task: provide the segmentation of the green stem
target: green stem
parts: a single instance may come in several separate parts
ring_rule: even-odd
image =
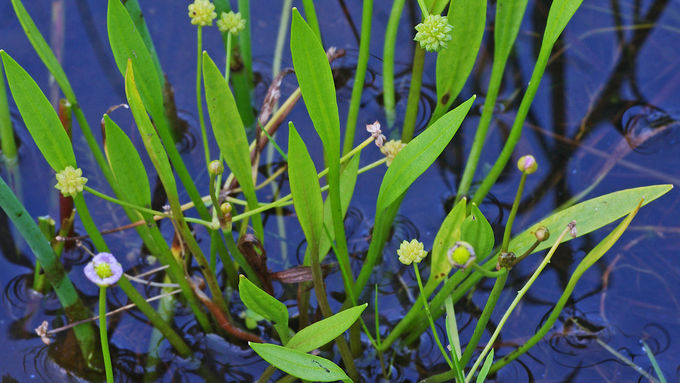
[[[202,140],[204,149],[205,163],[207,168],[210,161],[210,151],[206,131],[202,105],[202,80],[201,82],[202,74],[202,26],[197,26],[197,47],[196,86],[195,84],[196,92],[197,112],[198,114],[201,131]],[[229,42],[229,37],[227,39]]]
[[[328,302],[325,286],[323,278],[323,274],[319,260],[318,246],[310,246],[310,259],[314,288],[320,310],[325,318],[331,317],[333,313]],[[335,339],[347,372],[354,381],[359,381],[359,375],[356,369],[352,356],[351,351],[345,339],[343,333]]]
[[[423,0],[418,0],[418,4],[422,13],[422,18],[424,19],[429,15],[429,11]]]
[[[383,101],[388,129],[394,125],[395,117],[395,100],[394,77],[394,60],[397,34],[399,26],[399,23],[405,2],[405,0],[394,0],[394,1],[386,27],[383,51]]]
[[[491,292],[490,293],[484,308],[478,320],[473,333],[465,349],[461,358],[461,363],[464,367],[469,362],[486,328],[488,322],[506,283],[508,276],[508,269],[503,268],[500,275],[497,277]]]
[[[510,213],[508,217],[504,231],[503,239],[501,248],[501,252],[507,252],[513,223],[518,209],[525,184],[527,173],[523,171],[520,181]]]
[[[447,330],[449,337],[449,342],[451,350],[451,360],[453,361],[454,367],[453,371],[456,375],[457,382],[464,382],[464,371],[460,360],[461,354],[460,342],[454,307],[451,297],[448,297],[445,303],[447,328]]]
[[[404,119],[401,141],[407,144],[412,138],[414,133],[418,110],[421,86],[422,86],[422,77],[424,65],[425,50],[421,48],[419,44],[416,44],[414,54],[410,85],[407,106]]]
[[[275,77],[279,74],[281,65],[281,61],[283,49],[286,40],[286,36],[290,20],[291,10],[292,4],[292,0],[284,0],[280,16],[279,26],[272,64],[272,76]]]
[[[472,202],[480,205],[483,200],[500,175],[511,156],[517,143],[519,140],[526,117],[537,91],[552,49],[552,45],[543,44],[542,46],[526,91],[519,107],[509,135],[503,148],[498,158],[478,189],[474,195]]]
[[[232,34],[231,32],[227,32],[226,45],[225,50],[226,54],[225,65],[225,79],[228,84],[229,80],[231,67],[230,63],[231,63],[232,38]]]
[[[99,330],[101,343],[102,353],[105,367],[107,383],[114,383],[113,371],[110,354],[107,333],[106,304],[106,287],[101,285],[99,296],[99,322],[100,326]]]
[[[343,153],[349,152],[352,148],[354,140],[356,126],[364,83],[368,64],[370,43],[371,27],[373,0],[363,0],[361,35],[359,45],[359,53],[355,76],[350,103],[347,119],[343,148]]]
[[[466,382],[470,381],[479,366],[484,360],[488,352],[491,348],[514,309],[540,274],[550,261],[557,248],[561,244],[562,240],[570,230],[569,226],[564,229],[543,260],[521,290],[517,294],[517,295],[504,314],[494,332],[466,377]]]
[[[420,293],[423,298],[422,300],[424,309],[426,314],[436,343],[441,353],[449,366],[451,370],[455,370],[454,364],[453,364],[441,342],[432,317],[426,297],[417,265],[414,261],[413,265],[419,289]]]
[[[241,52],[245,73],[246,83],[248,87],[248,91],[252,90],[253,84],[252,59],[251,34],[251,30],[252,20],[250,10],[250,0],[238,0],[238,10],[244,20],[246,20],[246,25],[243,31],[239,32],[239,39]],[[247,123],[244,117],[244,124]]]
[[[504,60],[495,60],[493,64],[488,90],[472,146],[466,162],[465,167],[458,189],[456,197],[456,202],[467,195],[478,164],[485,141],[495,107],[498,94],[501,84],[506,61]]]
[[[110,202],[126,207],[134,209],[142,213],[149,214],[153,216],[159,216],[167,218],[171,218],[171,215],[158,211],[150,209],[140,206],[121,200],[115,198],[104,194],[86,185],[82,188],[86,191],[98,197]]]
[[[72,110],[83,135],[99,167],[109,184],[110,185],[117,185],[116,181],[111,171],[108,163],[99,145],[96,140],[80,106],[74,98],[68,100],[72,105]]]
[[[3,72],[0,68],[0,141],[2,153],[6,161],[15,161],[17,158],[17,152],[13,129],[10,115],[9,108]]]

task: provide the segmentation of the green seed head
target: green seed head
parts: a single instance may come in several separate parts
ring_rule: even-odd
[[[415,41],[419,42],[422,48],[428,51],[439,51],[447,47],[447,42],[452,38],[450,33],[453,28],[448,22],[447,18],[440,15],[428,15],[423,22],[419,23],[415,28],[417,33],[414,39]]]

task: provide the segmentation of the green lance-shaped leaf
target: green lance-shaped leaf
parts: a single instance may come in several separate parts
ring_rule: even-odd
[[[11,57],[4,51],[0,50],[10,90],[26,126],[37,146],[51,167],[58,172],[69,166],[77,167],[74,153],[68,136],[50,103],[31,76]]]
[[[329,161],[339,156],[340,144],[340,127],[335,87],[329,62],[321,43],[310,27],[304,20],[296,8],[294,8],[292,21],[290,46],[293,63],[304,102],[313,124],[321,139]]]
[[[643,206],[661,196],[672,189],[673,185],[655,185],[622,190],[588,200],[556,213],[538,222],[511,240],[508,249],[516,254],[523,254],[535,241],[534,232],[541,226],[547,227],[551,233],[557,233],[574,219],[577,223],[577,235],[582,236],[608,224],[622,217],[635,209],[639,200],[644,199]],[[534,252],[548,248],[552,245],[551,241],[544,241],[535,248]],[[563,242],[569,241],[572,237],[567,235]]]
[[[473,96],[465,102],[439,119],[405,146],[394,159],[384,176],[378,196],[376,212],[379,212],[386,208],[399,198],[422,173],[434,162],[451,140],[460,126],[473,103],[475,96]]]
[[[144,106],[136,85],[136,79],[131,60],[129,60],[125,77],[125,86],[128,102],[139,131],[151,160],[166,191],[171,207],[175,203],[179,204],[179,198],[177,192],[176,184],[169,161],[163,146],[151,122]]]
[[[289,314],[286,305],[281,302],[264,291],[248,280],[245,276],[241,275],[239,283],[239,294],[241,299],[247,308],[262,316],[266,319],[275,323],[275,327],[284,345],[288,342],[289,335],[288,322]]]
[[[546,29],[544,33],[542,45],[554,45],[560,35],[583,1],[584,0],[554,0],[551,5],[546,24]]]
[[[431,271],[430,276],[424,288],[426,296],[429,296],[434,289],[449,273],[452,267],[448,259],[447,255],[449,248],[453,246],[455,242],[460,241],[462,236],[461,231],[466,215],[466,199],[463,199],[454,206],[445,219],[440,227],[433,244],[432,250]]]
[[[367,306],[367,304],[353,307],[333,315],[304,328],[294,335],[286,345],[287,348],[295,349],[302,352],[308,352],[318,348],[328,343],[339,336],[353,325]]]
[[[205,51],[202,59],[203,65],[204,83],[207,105],[214,136],[227,164],[240,184],[248,204],[249,209],[255,209],[259,206],[256,195],[251,171],[250,152],[244,126],[239,114],[237,106],[229,86],[218,68]],[[261,218],[259,214],[253,216],[253,223],[256,235],[262,240],[263,231]]]
[[[89,310],[85,307],[59,261],[56,257],[51,246],[29,214],[9,188],[2,178],[0,178],[0,206],[12,221],[27,243],[44,271],[47,279],[50,283],[71,322],[85,320],[91,316]],[[74,327],[74,331],[82,353],[86,358],[88,363],[92,363],[95,356],[96,335],[91,322],[86,322]]]
[[[156,123],[165,125],[165,119],[163,103],[162,87],[159,75],[151,55],[141,36],[136,29],[132,20],[124,5],[118,0],[109,0],[107,11],[107,28],[109,40],[116,64],[121,74],[125,77],[128,60],[132,60],[132,66],[135,73],[139,74],[137,81],[137,88],[146,107]]]
[[[125,200],[139,206],[150,208],[151,202],[150,186],[147,174],[142,161],[134,145],[124,132],[120,128],[108,115],[104,115],[105,131],[105,150],[108,160],[122,196],[125,196]]]
[[[291,121],[289,125],[288,166],[290,187],[295,209],[297,216],[306,238],[308,247],[318,249],[320,239],[322,235],[325,235],[323,231],[323,202],[316,169],[304,143]]]
[[[306,381],[331,382],[336,381],[351,382],[351,380],[340,367],[331,361],[324,358],[307,354],[303,352],[272,344],[267,344],[249,343],[250,347],[261,357],[273,366],[291,375]]]
[[[357,178],[360,155],[355,155],[344,167],[340,176],[340,192],[341,206],[343,217],[345,216],[353,195]],[[331,208],[330,198],[326,198],[323,208],[324,214],[324,224],[328,231],[328,235],[322,235],[320,240],[319,251],[319,259],[321,263],[332,247],[332,242],[335,238],[334,226]],[[308,264],[308,250],[305,255],[305,264]]]
[[[452,39],[447,43],[447,47],[438,53],[436,65],[436,78],[437,104],[432,116],[433,122],[446,111],[455,100],[462,89],[475,63],[484,32],[486,15],[486,0],[466,0],[464,1],[452,1],[450,4],[447,19],[453,27],[451,34]]]
[[[12,0],[12,4],[18,19],[22,26],[28,39],[41,59],[55,79],[61,88],[66,98],[72,102],[75,100],[75,95],[64,71],[59,62],[33,21],[20,0]]]
[[[305,105],[315,128],[322,141],[326,165],[329,170],[327,178],[329,189],[330,210],[332,214],[334,237],[337,247],[337,258],[345,270],[349,270],[350,264],[343,222],[342,204],[340,194],[340,127],[334,82],[329,62],[320,40],[294,7],[291,33],[290,48],[296,75]]]
[[[506,61],[511,51],[520,28],[523,17],[527,4],[527,0],[498,0],[496,12],[494,35],[494,66],[497,62],[504,67]]]
[[[476,204],[471,203],[470,213],[465,220],[461,228],[461,239],[471,244],[475,251],[476,257],[479,259],[483,259],[487,257],[492,250],[494,245],[494,233],[492,228],[488,221],[479,209]]]

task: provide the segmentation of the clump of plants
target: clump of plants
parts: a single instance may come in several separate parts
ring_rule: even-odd
[[[188,6],[189,21],[196,26],[196,96],[207,185],[197,184],[177,150],[178,117],[162,69],[136,0],[108,0],[107,35],[118,70],[124,80],[127,107],[135,122],[135,131],[125,132],[108,113],[101,118],[101,136],[95,135],[61,66],[20,0],[11,2],[29,40],[65,95],[64,106],[57,113],[31,76],[5,50],[0,54],[11,95],[32,138],[57,178],[44,183],[61,193],[61,206],[75,207],[75,213],[60,218],[58,233],[53,222],[34,222],[6,182],[0,179],[0,204],[35,254],[34,290],[55,292],[73,331],[82,357],[92,370],[104,372],[109,383],[116,377],[116,361],[110,358],[107,335],[107,291],[119,288],[155,329],[145,367],[152,375],[158,362],[158,344],[166,341],[179,357],[191,358],[194,353],[184,333],[173,324],[174,304],[188,308],[201,332],[215,334],[252,350],[270,364],[258,381],[267,381],[278,371],[306,381],[362,381],[356,360],[363,355],[376,356],[385,379],[390,379],[394,350],[411,345],[429,330],[449,370],[429,377],[425,381],[480,381],[528,351],[551,330],[580,277],[613,246],[641,207],[666,193],[672,186],[657,185],[620,191],[574,204],[552,213],[517,234],[513,225],[528,176],[542,169],[534,157],[514,150],[555,42],[582,2],[577,0],[553,0],[537,60],[504,148],[476,188],[472,188],[505,68],[525,11],[527,0],[497,0],[496,6],[493,67],[481,116],[453,206],[440,226],[433,243],[422,243],[414,238],[403,242],[396,254],[384,249],[407,191],[449,145],[476,100],[474,94],[458,98],[474,65],[486,26],[487,1],[418,0],[423,21],[413,31],[415,46],[409,95],[400,140],[386,140],[380,121],[357,130],[358,113],[367,68],[373,1],[363,1],[361,42],[346,126],[342,130],[331,64],[338,52],[323,47],[313,1],[303,1],[307,21],[287,1],[284,15],[291,15],[290,48],[298,88],[283,100],[280,87],[286,72],[277,73],[256,117],[251,104],[253,84],[250,38],[252,18],[248,1],[239,1],[238,13],[224,0],[197,0]],[[506,355],[495,355],[493,345],[512,313],[562,243],[622,219],[620,223],[581,260],[549,317],[536,333]],[[143,244],[159,263],[141,275],[129,274],[92,217],[84,193],[122,207]],[[380,302],[372,297],[375,271],[386,256],[413,267],[419,294],[410,311],[391,329],[380,324]],[[367,252],[361,260],[350,258],[345,222],[358,175],[386,165],[375,202],[375,216]],[[274,273],[267,268],[267,258],[277,257],[263,222],[263,215],[285,207],[294,212],[306,240],[305,261],[284,272]],[[79,244],[71,229],[74,220],[80,222],[95,250],[83,273],[99,287],[99,338],[91,320],[93,308],[85,304],[59,259],[65,245]],[[510,160],[521,154],[511,175],[517,179],[517,191],[499,244],[480,206]],[[405,0],[395,0],[386,35],[383,74],[385,122],[391,128],[395,120],[394,67],[395,38]],[[495,281],[470,338],[460,338],[454,305],[485,278]],[[425,54],[436,55],[437,104],[425,130],[414,137]],[[497,304],[512,268],[536,252],[543,259],[507,308]],[[78,165],[66,117],[73,115],[99,169],[82,170]],[[201,32],[215,22],[223,36],[226,61],[219,66],[213,58],[222,52],[204,52]],[[344,302],[331,305],[325,282],[331,262],[336,262],[345,290]],[[314,132],[321,139],[324,163],[314,163],[304,138]],[[313,126],[285,119],[301,97]],[[280,156],[284,164],[264,178],[257,171],[264,157]],[[277,299],[277,283],[297,286],[297,300],[285,303]],[[113,194],[89,187],[88,172],[101,171]],[[156,176],[167,201],[161,208],[153,207],[150,178]],[[12,158],[12,127],[1,119],[3,154]],[[385,157],[360,168],[362,152],[376,145]],[[268,200],[260,189],[285,182],[291,193],[276,193]],[[148,284],[162,291],[156,298],[143,295],[139,289]],[[492,333],[487,332],[492,314],[504,312]],[[140,154],[129,136],[141,137],[146,152]],[[37,330],[46,343],[52,340],[48,324]],[[233,307],[245,305],[245,329]],[[159,221],[171,226],[170,236],[159,229]],[[142,155],[150,159],[153,169],[143,166]],[[444,323],[445,334],[438,334],[436,322]],[[220,151],[211,153],[210,141],[214,140]],[[265,337],[251,330],[263,325]],[[162,282],[148,280],[150,275],[161,275]],[[336,349],[340,357],[340,366],[332,360]],[[198,228],[207,234],[197,241]],[[179,198],[183,188],[189,199]],[[282,124],[288,131],[276,134]]]

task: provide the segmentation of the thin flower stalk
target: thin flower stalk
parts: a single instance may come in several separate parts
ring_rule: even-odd
[[[487,354],[495,342],[511,313],[543,270],[547,265],[564,237],[573,229],[573,221],[564,229],[538,267],[524,286],[517,294],[517,295],[504,314],[494,332],[466,377],[466,382],[470,381],[479,366],[484,360]]]

